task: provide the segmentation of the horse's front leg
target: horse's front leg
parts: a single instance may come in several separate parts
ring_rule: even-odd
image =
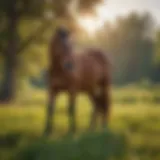
[[[50,90],[49,94],[47,107],[46,116],[46,120],[44,134],[46,136],[50,136],[48,135],[52,134],[53,128],[55,126],[52,125],[53,119],[54,110],[55,106],[55,100],[56,94],[54,90]]]
[[[68,110],[69,114],[69,131],[71,132],[75,132],[76,130],[76,119],[75,108],[76,94],[73,92],[72,91],[69,95],[69,106]]]

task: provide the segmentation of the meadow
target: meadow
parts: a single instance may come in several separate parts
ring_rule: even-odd
[[[0,111],[0,160],[10,160],[8,159],[25,160],[49,160],[53,159],[57,160],[64,159],[73,159],[78,160],[85,159],[90,160],[104,159],[143,160],[160,160],[160,102],[159,104],[160,96],[160,91],[159,86],[148,88],[141,86],[136,87],[130,86],[121,88],[114,88],[112,94],[113,99],[110,122],[107,130],[103,131],[101,130],[99,124],[95,133],[87,133],[87,129],[90,117],[91,103],[85,95],[80,95],[77,100],[76,109],[77,124],[78,128],[76,135],[74,137],[67,135],[68,127],[67,104],[67,96],[63,93],[57,100],[56,105],[55,118],[54,116],[55,128],[54,135],[48,140],[41,138],[45,119],[46,94],[44,90],[31,90],[24,93],[22,95],[16,102],[11,105],[5,106],[1,106]]]

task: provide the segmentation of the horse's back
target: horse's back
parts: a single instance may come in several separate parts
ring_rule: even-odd
[[[107,53],[99,49],[90,48],[86,50],[80,54],[79,55],[81,63],[84,66],[89,66],[94,68],[94,67],[98,68],[99,67],[104,69],[102,70],[109,70],[111,63],[110,59]]]
[[[88,48],[88,55],[94,57],[92,58],[97,59],[95,60],[103,65],[109,65],[110,63],[109,56],[108,58],[108,53],[103,51],[99,49],[94,49],[90,48],[89,50]]]
[[[80,81],[82,83],[81,85],[85,87],[86,85],[87,87],[91,86],[91,87],[102,81],[107,75],[108,77],[109,65],[109,59],[107,57],[106,53],[100,50],[96,49],[86,49],[88,50],[84,50],[84,52],[80,54],[77,55],[77,61],[76,61],[79,72],[76,73],[79,73]]]

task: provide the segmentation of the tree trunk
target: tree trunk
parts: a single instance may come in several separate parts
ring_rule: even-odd
[[[9,36],[8,37],[8,44],[6,50],[4,54],[4,58],[5,62],[4,63],[3,80],[1,85],[0,96],[0,102],[3,103],[8,103],[12,101],[15,95],[15,80],[16,76],[15,76],[17,60],[17,56],[18,38],[18,34],[17,30],[18,22],[18,16],[16,13],[16,9],[14,0],[12,1],[14,2],[11,7],[10,5],[8,8],[8,31],[7,31]]]

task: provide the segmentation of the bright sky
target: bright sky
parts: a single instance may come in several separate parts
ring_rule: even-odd
[[[117,16],[124,15],[125,15],[132,11],[137,11],[141,13],[142,12],[148,11],[152,14],[154,19],[156,23],[160,24],[160,0],[104,0],[104,4],[98,7],[97,10],[99,17],[98,19],[88,18],[80,18],[80,25],[91,33],[92,33],[103,24],[105,20],[114,20]]]

